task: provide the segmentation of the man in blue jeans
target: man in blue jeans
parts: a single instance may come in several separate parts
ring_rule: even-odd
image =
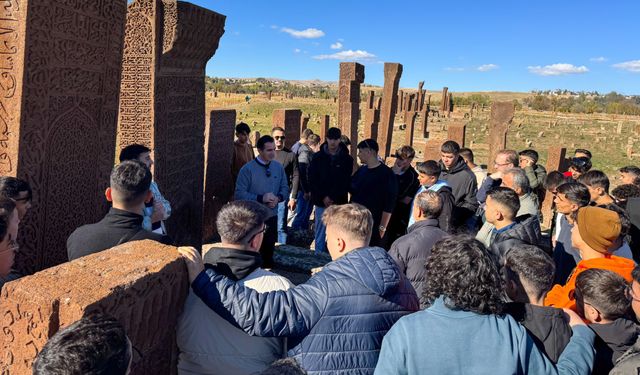
[[[296,202],[295,199],[298,191],[299,179],[299,175],[296,155],[289,149],[285,147],[285,132],[283,128],[275,126],[272,130],[272,136],[275,142],[276,157],[275,160],[279,162],[283,167],[285,171],[288,188],[291,193],[290,197],[284,197],[286,198],[277,205],[277,222],[278,242],[284,244],[287,242],[287,225],[288,211],[295,209]]]
[[[311,200],[315,207],[315,252],[326,252],[326,229],[322,221],[324,210],[332,205],[339,205],[348,203],[348,192],[350,187],[353,168],[353,159],[349,154],[349,150],[340,140],[342,134],[340,129],[332,127],[327,130],[325,142],[314,156],[309,167],[308,175],[311,192]]]
[[[299,176],[299,187],[296,199],[296,213],[292,225],[292,230],[297,231],[302,230],[306,231],[309,227],[309,218],[313,208],[313,204],[311,201],[311,197],[308,174],[309,166],[314,154],[320,150],[321,145],[319,136],[315,134],[310,134],[304,144],[300,144],[297,155]]]

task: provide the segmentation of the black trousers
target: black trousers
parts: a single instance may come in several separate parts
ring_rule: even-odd
[[[273,257],[275,245],[278,236],[277,227],[277,215],[274,215],[265,222],[267,229],[264,234],[262,243],[260,249],[260,253],[262,257],[263,265],[264,268],[272,268],[274,265]]]

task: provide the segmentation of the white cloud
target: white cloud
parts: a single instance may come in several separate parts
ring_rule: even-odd
[[[486,72],[492,70],[498,69],[499,67],[498,65],[494,64],[483,64],[485,65],[478,66],[476,69],[481,72]]]
[[[529,72],[537,75],[546,76],[557,76],[571,74],[581,74],[586,73],[590,70],[585,66],[575,66],[571,64],[563,63],[558,63],[550,65],[542,66],[530,66],[527,68]]]
[[[609,60],[605,57],[602,56],[598,57],[593,57],[589,59],[591,62],[602,63],[607,61]]]
[[[313,56],[314,59],[319,60],[333,59],[338,60],[373,60],[376,56],[366,51],[360,50],[352,51],[354,50],[346,50],[344,51],[337,52],[333,54],[325,54],[321,55]]]
[[[456,72],[460,72],[465,71],[465,68],[461,67],[445,67],[444,69],[445,71]]]
[[[301,49],[296,48],[295,50],[294,48],[294,53],[300,53],[301,51]]]
[[[271,25],[270,28],[273,29],[278,29],[278,26],[276,25]]]
[[[313,39],[322,37],[326,34],[321,30],[313,28],[308,28],[304,30],[297,30],[289,28],[284,27],[280,30],[296,38],[303,39]]]
[[[331,44],[330,48],[333,49],[341,49],[343,48],[343,44],[339,42],[335,42],[337,43]]]
[[[640,60],[634,60],[630,61],[614,64],[613,67],[616,68],[636,73],[640,73]]]

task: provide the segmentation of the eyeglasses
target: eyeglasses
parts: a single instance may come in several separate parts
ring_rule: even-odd
[[[494,166],[505,166],[510,164],[512,163],[499,163],[496,161],[494,161]]]
[[[0,250],[0,254],[5,254],[3,253],[11,252],[18,253],[19,249],[19,247],[18,243],[14,240],[10,240],[8,248],[4,249],[5,250]]]
[[[274,136],[274,139],[277,140],[284,140],[285,138],[284,134],[283,136]]]
[[[637,296],[636,295],[632,288],[633,287],[627,287],[626,293],[627,297],[630,301],[633,301],[640,302],[640,298]]]
[[[261,234],[266,232],[267,231],[269,227],[265,224],[264,223],[263,229],[260,231],[255,233],[249,238],[247,242],[251,242],[255,237]]]
[[[30,194],[29,196],[21,198],[13,198],[14,202],[28,202],[32,200],[32,196]]]

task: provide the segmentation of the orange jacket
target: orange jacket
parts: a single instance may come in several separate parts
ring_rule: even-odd
[[[573,293],[577,276],[585,270],[595,268],[609,270],[618,274],[630,283],[632,279],[631,273],[636,264],[631,260],[613,255],[608,255],[604,258],[600,258],[585,260],[579,262],[565,285],[555,285],[548,293],[544,302],[546,306],[552,306],[558,308],[569,308],[575,311],[576,307],[575,301]]]

